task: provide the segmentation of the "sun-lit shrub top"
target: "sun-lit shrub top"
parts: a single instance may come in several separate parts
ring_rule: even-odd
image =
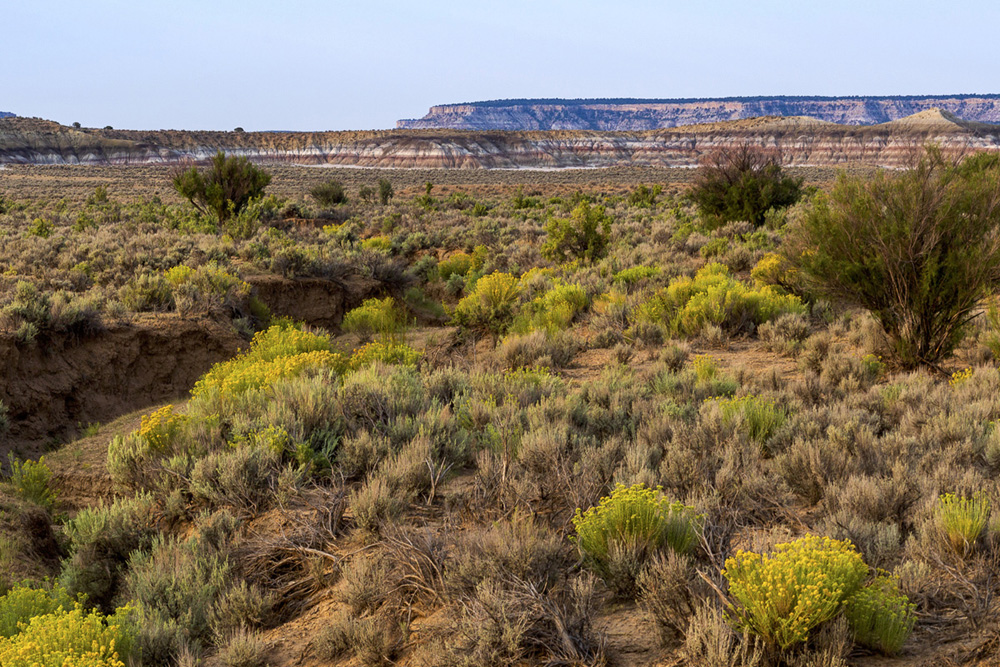
[[[490,331],[500,333],[508,327],[514,315],[514,310],[520,296],[521,288],[519,279],[509,273],[495,272],[478,279],[471,293],[460,300],[455,309],[453,322],[463,327]]]
[[[456,274],[462,276],[467,275],[475,266],[475,257],[464,252],[457,252],[442,260],[438,264],[438,271],[441,278],[445,280]]]
[[[342,371],[346,363],[343,355],[330,351],[330,338],[279,324],[256,334],[248,351],[231,360],[217,364],[195,384],[191,394],[196,398],[212,391],[218,391],[222,397],[236,396],[247,391],[267,388],[277,381],[297,376],[307,370],[326,368]]]
[[[857,643],[891,656],[899,653],[912,631],[916,621],[915,606],[899,589],[899,582],[896,576],[879,576],[849,599],[845,607],[845,615]]]
[[[124,608],[111,617],[105,617],[98,612],[87,612],[77,603],[70,609],[59,608],[53,612],[35,617],[21,626],[20,632],[6,639],[0,639],[0,663],[5,667],[124,667],[131,641],[131,630],[127,621],[129,610]]]
[[[940,527],[944,530],[951,548],[960,555],[965,555],[972,551],[986,526],[991,512],[991,501],[985,493],[980,491],[970,497],[945,494],[939,497],[935,509],[935,514]]]
[[[751,270],[751,276],[758,284],[782,287],[787,289],[797,284],[800,279],[795,267],[782,255],[772,252],[764,255]]]
[[[361,242],[361,246],[365,249],[388,254],[392,248],[392,243],[390,238],[381,234],[380,236],[375,236],[365,239]]]
[[[557,280],[555,285],[550,289],[526,304],[521,315],[516,319],[512,329],[518,333],[527,333],[533,331],[544,331],[548,333],[554,333],[568,328],[576,316],[590,304],[587,294],[581,286],[574,284],[565,284]]]
[[[757,396],[747,395],[737,398],[726,398],[716,399],[722,413],[723,421],[727,424],[738,423],[743,430],[750,439],[762,445],[766,443],[778,428],[784,424],[787,418],[787,411],[772,400]]]
[[[377,362],[393,365],[416,365],[421,356],[420,352],[401,342],[386,339],[371,342],[357,349],[351,356],[348,365],[351,370],[356,370]]]
[[[145,439],[153,451],[162,452],[170,451],[174,443],[187,421],[187,416],[174,412],[174,407],[171,403],[147,415],[142,416],[139,432],[139,436]]]
[[[71,609],[73,605],[72,599],[63,586],[55,585],[52,590],[24,585],[17,585],[0,597],[0,638],[11,637],[20,631],[19,624],[26,623],[33,617],[49,614],[61,609]]]
[[[648,321],[667,325],[676,334],[689,336],[698,334],[708,323],[734,332],[750,325],[758,325],[785,313],[806,313],[806,307],[797,296],[781,293],[775,288],[767,285],[751,287],[732,276],[726,266],[713,262],[699,270],[694,277],[675,278],[667,287],[656,292],[636,309],[634,321]]]
[[[765,554],[740,550],[726,561],[723,574],[729,583],[729,592],[740,604],[733,610],[740,629],[758,635],[767,642],[785,648],[806,641],[810,631],[840,613],[845,602],[859,590],[868,573],[868,567],[851,542],[810,535],[791,542],[777,545],[772,552]]]
[[[644,279],[655,277],[661,274],[662,270],[658,267],[654,266],[635,266],[620,271],[614,274],[613,279],[615,283],[635,284]]]
[[[186,284],[194,284],[204,291],[221,295],[227,294],[232,291],[245,296],[249,294],[251,290],[250,285],[238,277],[226,271],[213,262],[195,268],[185,265],[178,265],[165,272],[166,279],[172,286],[176,287]]]
[[[373,333],[390,334],[403,329],[405,325],[405,314],[398,306],[392,296],[381,299],[374,298],[363,301],[361,305],[346,313],[342,322],[342,329],[347,332],[358,333],[369,335]]]
[[[16,458],[13,453],[8,452],[8,461],[10,474],[9,484],[14,494],[23,499],[37,504],[48,510],[53,509],[56,499],[56,493],[50,486],[52,473],[43,456],[37,461],[26,460],[22,462]]]
[[[614,544],[640,544],[651,550],[666,546],[679,553],[688,553],[699,537],[704,519],[691,507],[679,502],[672,502],[662,495],[662,488],[650,489],[641,483],[628,487],[618,484],[610,496],[602,498],[599,504],[583,512],[578,508],[572,522],[576,531],[575,540],[582,554],[599,571],[607,565],[610,551]]]

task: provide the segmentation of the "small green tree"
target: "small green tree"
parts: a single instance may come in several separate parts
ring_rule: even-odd
[[[343,186],[338,180],[331,180],[316,186],[309,191],[311,195],[322,207],[329,208],[339,204],[345,203],[347,199]]]
[[[395,193],[391,182],[387,179],[384,178],[379,180],[378,185],[378,197],[380,204],[384,206],[389,204]]]
[[[864,177],[841,175],[831,193],[819,196],[809,211],[786,237],[785,253],[817,292],[869,310],[882,327],[902,367],[932,366],[953,351],[984,298],[1000,289],[1000,155],[978,154],[957,165],[947,162],[937,149],[931,148],[913,169],[894,174],[884,172]]]
[[[203,213],[214,212],[220,221],[224,221],[244,210],[252,198],[261,196],[271,180],[271,175],[250,162],[246,157],[227,156],[220,150],[212,159],[210,167],[206,170],[200,170],[195,167],[175,172],[172,181],[174,188],[198,210]]]
[[[595,261],[605,256],[610,236],[611,218],[607,215],[604,206],[591,207],[585,200],[575,207],[568,218],[553,218],[546,225],[547,238],[541,248],[541,255],[548,260],[561,263],[574,259]]]
[[[690,196],[702,213],[715,216],[724,221],[749,221],[755,226],[761,226],[769,209],[787,207],[797,202],[802,194],[802,179],[790,177],[782,172],[779,156],[753,144],[744,143],[735,147],[716,151],[708,156],[698,170]]]

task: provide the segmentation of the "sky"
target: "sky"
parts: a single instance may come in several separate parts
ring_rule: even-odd
[[[996,37],[1000,2],[972,2],[768,0],[609,1],[575,0],[438,1],[204,0],[74,0],[0,0],[0,110],[86,126],[137,129],[356,130],[394,127],[396,119],[421,117],[431,105],[505,98],[612,97],[661,98],[778,95],[870,95],[980,93],[1000,92],[996,71],[1000,50]]]

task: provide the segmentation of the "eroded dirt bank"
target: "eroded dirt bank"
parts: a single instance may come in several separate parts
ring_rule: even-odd
[[[77,433],[83,425],[105,422],[132,411],[175,398],[183,398],[200,376],[216,363],[229,358],[248,344],[228,323],[181,317],[175,314],[145,315],[126,323],[109,325],[105,331],[89,337],[63,336],[40,337],[36,344],[20,344],[10,336],[0,336],[0,400],[6,405],[11,429],[0,441],[0,458],[5,460],[8,451],[33,458]],[[354,281],[347,285],[316,278],[289,279],[274,276],[250,277],[258,295],[277,316],[287,316],[312,326],[336,329],[345,312],[381,290],[375,281]]]

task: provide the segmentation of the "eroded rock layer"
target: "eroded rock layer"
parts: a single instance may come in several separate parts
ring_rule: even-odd
[[[94,130],[69,128],[49,121],[17,118],[0,120],[0,164],[134,164],[203,162],[219,150],[248,157],[258,162],[391,168],[532,168],[592,168],[616,166],[694,167],[705,154],[722,147],[751,142],[780,150],[786,163],[799,166],[825,166],[849,164],[904,166],[926,143],[935,143],[948,153],[1000,149],[1000,125],[968,122],[935,108],[899,120],[872,126],[841,125],[804,117],[767,117],[637,132],[552,131],[515,132],[439,130],[395,130],[356,132],[254,132]]]

